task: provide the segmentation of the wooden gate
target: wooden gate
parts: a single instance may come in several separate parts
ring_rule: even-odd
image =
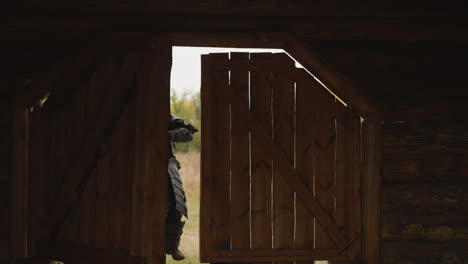
[[[45,103],[37,102],[30,114],[31,136],[30,140],[29,231],[30,255],[37,255],[73,263],[102,263],[102,259],[115,263],[164,263],[164,220],[166,208],[167,150],[167,127],[169,120],[169,88],[171,45],[158,38],[141,38],[121,39],[96,41],[68,60],[40,84],[46,86],[51,93]]]
[[[294,61],[285,54],[264,54],[233,53],[229,54],[211,54],[202,56],[202,184],[201,211],[201,262],[225,262],[343,260],[356,260],[361,254],[361,198],[360,194],[361,176],[361,118],[336,98],[303,69],[295,67]]]

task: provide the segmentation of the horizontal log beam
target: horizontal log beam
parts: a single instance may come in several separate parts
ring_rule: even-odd
[[[455,4],[442,6],[428,3],[424,5],[410,5],[401,0],[390,3],[373,3],[369,2],[351,3],[344,1],[332,1],[313,3],[305,1],[294,1],[288,2],[272,0],[254,1],[219,1],[207,0],[195,2],[185,1],[171,1],[133,2],[110,5],[104,2],[89,0],[78,2],[66,3],[56,0],[48,1],[46,6],[43,1],[29,0],[18,3],[8,3],[5,8],[17,8],[29,15],[41,12],[59,12],[69,11],[75,14],[94,13],[124,14],[129,13],[166,13],[187,15],[193,13],[201,13],[205,15],[243,15],[266,16],[323,16],[346,17],[364,16],[369,17],[405,17],[410,18],[433,17],[446,17],[461,16],[465,14],[465,10],[461,9],[462,5]]]
[[[382,215],[382,238],[385,240],[414,240],[437,241],[446,241],[463,240],[468,241],[468,214],[453,213],[448,211],[442,214],[414,214],[411,209],[405,212],[393,213],[386,213]]]
[[[384,155],[382,163],[382,184],[414,184],[423,182],[428,183],[453,183],[468,184],[468,158],[464,155],[446,155],[442,156],[438,154],[426,155],[422,154],[418,155],[411,155],[387,154],[389,155]]]
[[[468,36],[462,33],[468,30],[468,25],[461,18],[454,16],[443,16],[443,22],[438,18],[422,18],[416,21],[414,16],[407,18],[391,17],[368,15],[361,16],[354,14],[347,17],[338,15],[341,11],[334,7],[335,13],[331,12],[327,15],[317,9],[289,11],[285,9],[246,9],[239,9],[235,10],[210,8],[194,9],[175,8],[171,9],[145,7],[122,8],[106,5],[105,7],[85,9],[78,7],[60,9],[40,10],[26,10],[18,14],[12,12],[6,23],[0,27],[5,32],[0,39],[45,38],[69,38],[107,32],[118,32],[123,30],[127,32],[190,31],[244,31],[253,30],[272,31],[291,31],[310,41],[325,40],[372,40],[416,43],[421,42],[448,41],[468,41]]]
[[[468,120],[468,110],[465,102],[460,102],[458,97],[457,100],[453,100],[433,103],[434,102],[418,103],[400,102],[397,106],[397,103],[384,113],[384,120],[391,121],[424,121],[430,121],[467,122]]]
[[[417,122],[387,123],[384,124],[384,147],[383,149],[386,154],[394,153],[415,154],[419,153],[424,154],[463,154],[468,153],[468,132],[466,129],[466,124],[458,122],[458,123],[453,122],[449,123],[443,121],[439,122]]]
[[[448,212],[468,213],[468,185],[452,184],[424,184],[402,185],[391,185],[387,184],[382,186],[382,212],[392,212],[396,214],[399,212],[411,210],[416,213],[437,214],[435,213],[445,214]]]
[[[466,250],[468,247],[468,241],[453,242],[445,243],[426,242],[416,241],[387,241],[383,243],[383,257],[384,263],[390,264],[409,263],[450,263],[454,261],[458,263],[465,263],[468,259],[468,253]]]

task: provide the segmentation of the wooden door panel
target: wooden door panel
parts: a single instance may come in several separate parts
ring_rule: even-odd
[[[264,249],[271,248],[272,226],[271,218],[272,214],[271,188],[272,184],[272,158],[269,153],[265,152],[261,143],[256,138],[258,139],[260,131],[251,130],[251,210],[251,249]],[[258,123],[264,130],[269,138],[272,138],[272,122],[271,118],[272,102],[271,98],[272,94],[272,76],[270,72],[266,71],[251,71],[250,78],[250,112],[255,114],[259,118]],[[250,54],[251,61],[262,60],[271,61],[271,54]]]
[[[284,54],[234,54],[229,60],[226,55],[207,55],[202,57],[202,98],[204,133],[202,144],[202,191],[211,194],[202,196],[201,233],[223,234],[223,240],[213,240],[214,236],[205,235],[201,237],[202,261],[212,262],[243,261],[311,261],[317,259],[342,260],[355,258],[360,252],[359,233],[360,219],[359,173],[360,163],[360,118],[340,102],[305,71],[294,66],[294,62]],[[225,77],[229,71],[230,80]],[[351,199],[345,199],[349,193]]]
[[[225,95],[221,89],[217,89],[213,91],[213,103],[214,101],[212,116],[213,124],[216,124],[218,127],[212,139],[218,150],[213,158],[214,164],[218,164],[213,168],[213,175],[216,175],[213,182],[213,190],[212,194],[213,204],[212,210],[218,213],[218,221],[213,222],[212,236],[214,244],[219,248],[224,248],[229,247],[230,241],[230,209],[229,202],[230,198],[229,193],[230,171],[230,121],[229,106],[226,102]],[[216,80],[228,86],[229,80],[228,71],[223,70],[214,72]],[[219,59],[228,58],[228,54],[215,54],[215,58]]]
[[[239,125],[244,118],[244,114],[231,107],[231,137],[232,142],[236,142],[236,144],[232,144],[231,163],[231,192],[243,195],[231,195],[231,213],[230,218],[235,220],[231,222],[231,247],[234,249],[250,249],[250,159],[245,158],[250,156],[250,138],[249,131],[246,126]],[[233,89],[237,90],[245,105],[249,105],[249,71],[231,71],[231,75],[230,83]],[[249,53],[231,53],[231,59],[238,60],[249,61]]]
[[[132,39],[132,49],[120,41],[118,47],[111,46],[116,42],[97,41],[96,53],[100,54],[99,63],[83,62],[78,63],[79,72],[86,72],[91,74],[66,74],[79,79],[79,87],[70,88],[51,87],[49,98],[39,112],[42,120],[35,122],[43,138],[33,136],[31,167],[39,169],[31,173],[30,200],[30,244],[34,245],[38,241],[48,244],[68,241],[74,246],[82,246],[130,255],[143,257],[150,263],[164,263],[164,220],[167,207],[167,175],[168,149],[167,126],[169,122],[169,91],[171,47],[164,35],[152,38]],[[90,56],[77,56],[79,60],[87,60]],[[33,250],[32,255],[41,253]],[[84,54],[90,53],[85,47]]]

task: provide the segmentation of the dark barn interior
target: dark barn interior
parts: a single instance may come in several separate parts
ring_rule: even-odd
[[[355,221],[339,223],[339,217],[319,208],[328,207],[310,195],[306,180],[297,175],[276,147],[267,148],[280,162],[278,168],[289,170],[292,189],[313,215],[303,221],[316,221],[330,237],[332,251],[293,245],[276,235],[278,248],[231,248],[222,246],[225,223],[215,221],[202,227],[213,233],[202,237],[201,252],[207,262],[310,262],[325,258],[333,262],[378,263],[468,263],[468,113],[466,109],[468,65],[468,14],[463,5],[426,2],[419,4],[406,1],[394,1],[390,3],[337,1],[218,0],[128,1],[90,1],[22,0],[2,4],[0,92],[0,263],[46,263],[52,259],[73,263],[164,263],[164,222],[166,201],[167,149],[167,117],[169,113],[169,82],[172,46],[191,46],[283,48],[348,104],[346,110],[336,110],[335,126],[339,128],[340,114],[346,116],[343,127],[352,127],[349,116],[362,117],[361,127],[354,133],[360,145],[354,144],[355,160],[348,160],[338,169],[349,170],[356,180],[344,186],[336,184],[336,202],[346,201],[344,215]],[[215,61],[209,67],[231,67],[237,71],[278,70],[261,57],[247,65],[240,59],[224,65]],[[216,202],[208,198],[206,215],[216,218]],[[206,109],[216,109],[212,99],[222,95],[205,93]],[[257,120],[246,113],[240,120],[252,124]],[[281,144],[274,140],[261,140],[266,146]],[[218,183],[222,180],[207,180],[207,189]],[[207,88],[212,80],[208,75],[202,78]],[[218,126],[215,120],[204,128]],[[252,129],[262,130],[261,126],[252,125]],[[212,148],[206,139],[205,149]]]

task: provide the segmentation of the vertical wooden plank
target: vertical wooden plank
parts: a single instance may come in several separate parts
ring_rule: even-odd
[[[46,163],[46,157],[48,153],[46,147],[49,142],[48,131],[45,129],[48,127],[48,123],[42,114],[42,109],[38,101],[34,106],[34,111],[30,113],[29,118],[30,135],[29,150],[29,173],[28,196],[28,251],[29,255],[35,255],[35,246],[34,242],[39,234],[37,231],[43,228],[40,224],[42,218],[43,219],[45,207],[44,204],[44,195],[43,195],[45,183],[44,176],[48,174],[43,171],[47,168]]]
[[[359,135],[359,131],[356,139],[356,137],[353,125],[356,120],[357,115],[353,116],[349,108],[345,106],[340,102],[336,100],[336,109],[339,114],[335,117],[336,131],[336,180],[335,178],[336,186],[336,211],[335,218],[336,222],[341,229],[344,230],[347,219],[344,212],[348,209],[346,206],[346,201],[349,200],[347,191],[353,187],[347,187],[350,181],[349,177],[353,177],[360,171],[351,171],[351,167],[349,165],[350,152],[353,144],[360,144]],[[359,167],[360,152],[357,152],[353,158],[357,160]],[[357,168],[354,164],[352,168]],[[348,131],[349,129],[353,131]]]
[[[20,258],[26,257],[28,253],[27,245],[28,203],[28,174],[29,164],[28,160],[29,156],[29,135],[28,131],[29,127],[29,123],[28,119],[29,115],[29,109],[22,109],[16,111],[14,120],[13,135],[12,164],[11,193],[11,230],[10,234],[11,238],[11,244],[10,255],[12,260]]]
[[[338,114],[336,118],[337,131],[336,162],[336,221],[338,225],[343,232],[347,241],[355,243],[348,249],[347,255],[354,259],[360,256],[361,242],[361,198],[360,194],[361,182],[361,129],[360,131],[361,124],[360,117],[350,109],[337,102],[337,108]]]
[[[211,201],[212,180],[213,158],[214,154],[213,147],[213,135],[215,132],[212,126],[213,122],[212,117],[213,108],[214,103],[212,90],[215,88],[214,82],[211,75],[211,59],[210,55],[201,55],[201,106],[202,113],[201,118],[201,183],[201,190],[203,190],[200,195],[200,262],[209,262],[209,254],[213,247],[211,239],[210,227],[210,223],[213,216],[211,210],[212,199]]]
[[[111,184],[113,175],[110,175],[111,169],[111,164],[110,155],[105,155],[99,159],[98,164],[96,170],[97,183],[96,190],[96,206],[94,236],[94,245],[99,248],[105,248],[109,246],[111,242],[109,238],[110,230],[110,226],[113,224],[109,215],[111,213],[109,209],[110,205],[109,203],[110,189]]]
[[[349,121],[348,118],[343,119],[338,117],[335,118],[336,128],[336,215],[335,217],[337,225],[339,226],[341,230],[345,230],[345,222],[346,220],[345,212],[346,208],[345,203],[346,198],[349,194],[347,192],[347,181],[349,177],[355,175],[347,166],[347,152],[346,154],[348,144],[350,143],[349,140],[352,140],[352,136],[348,136],[348,133],[352,133],[351,131],[347,131]],[[341,103],[337,101],[336,104],[337,110],[347,114],[346,108]],[[348,234],[345,232],[345,236],[348,240],[349,238]]]
[[[86,132],[84,129],[84,118],[85,106],[83,103],[86,88],[77,91],[66,107],[68,110],[67,115],[63,117],[63,123],[60,128],[63,132],[64,137],[62,142],[64,155],[63,159],[65,167],[63,168],[60,183],[66,181],[65,176],[70,167],[71,161],[72,163],[84,140]],[[60,231],[59,239],[69,241],[74,241],[78,239],[79,235],[79,205],[74,205],[71,209],[66,218],[63,226]]]
[[[136,88],[135,119],[135,146],[132,215],[132,241],[131,254],[137,256],[148,256],[148,263],[165,263],[165,247],[164,243],[165,217],[167,205],[167,190],[168,142],[167,130],[170,115],[169,102],[171,57],[171,45],[164,35],[155,36],[147,49],[142,49],[141,59],[142,59],[141,69],[138,75]]]
[[[245,119],[240,112],[235,110],[237,108],[232,108],[231,141],[232,148],[231,167],[231,219],[235,219],[231,225],[231,244],[232,249],[250,249],[250,173],[249,169],[250,163],[249,154],[250,150],[249,141],[249,132],[247,127],[242,124]],[[245,105],[249,105],[249,71],[231,71],[231,78],[230,82],[233,89],[237,90],[239,95],[241,95]],[[231,53],[231,59],[248,60],[250,55],[247,53]]]
[[[361,167],[362,163],[361,146],[361,121],[359,116],[352,111],[348,111],[345,130],[345,137],[344,142],[346,151],[345,154],[346,179],[345,196],[345,209],[344,213],[346,222],[344,228],[348,241],[355,241],[356,245],[348,255],[354,257],[359,257],[361,252],[361,223],[362,219],[361,188]]]
[[[99,201],[98,186],[98,182],[100,173],[99,168],[99,161],[97,161],[96,165],[91,174],[87,185],[84,190],[80,204],[80,208],[79,239],[81,244],[96,247],[95,236],[99,227],[96,224],[97,220],[100,216],[97,211]],[[90,131],[99,113],[100,106],[104,100],[104,96],[107,89],[101,88],[106,80],[103,76],[112,76],[108,62],[105,65],[97,69],[93,74],[83,94],[84,118],[83,126],[85,131]]]
[[[96,217],[96,192],[97,182],[96,169],[94,169],[91,175],[87,185],[85,188],[80,205],[79,214],[79,239],[80,244],[90,246],[94,246],[95,221]]]
[[[115,136],[112,142],[112,151],[114,156],[112,159],[112,164],[114,164],[112,184],[110,190],[111,190],[112,198],[111,210],[112,212],[111,216],[113,220],[113,225],[111,229],[112,237],[114,244],[114,249],[123,250],[127,249],[129,245],[128,243],[130,231],[129,226],[129,210],[131,207],[128,201],[129,194],[128,187],[130,184],[131,173],[129,169],[132,163],[127,161],[131,160],[128,154],[129,142],[130,135],[129,126],[130,122],[129,117],[129,109],[127,107],[122,114],[121,118],[115,132]]]
[[[251,154],[251,207],[252,249],[270,249],[272,246],[272,230],[271,207],[272,199],[271,195],[272,169],[272,161],[263,150],[263,146],[252,139]],[[252,71],[251,74],[251,87],[250,91],[251,105],[251,110],[257,117],[261,125],[268,131],[272,131],[272,121],[271,117],[272,105],[272,76],[271,72]],[[264,60],[271,59],[271,54],[255,54],[251,53],[251,60]],[[255,130],[250,133],[256,133]]]
[[[313,91],[318,88],[318,84],[314,82],[309,82],[310,76],[303,70],[298,70],[298,81],[296,85],[296,155],[297,159],[296,164],[296,170],[311,193],[315,192],[314,191],[315,163],[315,148],[314,143],[315,133],[315,129],[314,125],[316,104]],[[300,249],[313,249],[315,244],[315,228],[314,223],[316,222],[314,216],[310,214],[303,203],[301,199],[296,199],[296,223],[295,248]]]
[[[225,97],[226,93],[219,86],[212,90],[214,102],[216,102],[213,108],[212,120],[215,131],[213,135],[213,142],[216,154],[213,158],[213,171],[212,178],[213,182],[212,197],[212,212],[215,217],[211,229],[214,245],[216,249],[229,249],[230,247],[230,192],[230,126],[230,106],[228,101]],[[224,70],[220,71],[216,70],[211,72],[213,77],[216,81],[216,84],[229,84],[229,79],[228,71]],[[212,61],[228,59],[228,54],[212,54]]]
[[[111,248],[114,241],[111,236],[114,223],[111,217],[112,211],[111,187],[113,183],[113,178],[115,177],[113,168],[121,166],[118,164],[113,164],[111,155],[112,153],[113,139],[118,128],[118,123],[113,128],[111,135],[106,135],[106,145],[101,142],[100,151],[101,153],[96,164],[95,173],[96,179],[95,214],[94,229],[93,227],[94,246],[100,248]],[[96,90],[90,92],[93,96],[91,103],[96,105],[90,106],[89,110],[95,109],[98,113],[103,111],[102,107],[103,103],[112,98],[112,88],[105,84],[110,83],[110,80],[116,78],[122,63],[115,58],[111,58],[106,64],[103,69],[97,72],[88,90]],[[92,127],[96,120],[95,116],[89,116],[90,119],[88,123],[91,125],[89,129],[93,129]]]
[[[315,161],[316,165],[315,170],[315,195],[326,212],[333,218],[335,215],[335,197],[336,193],[335,186],[335,148],[336,144],[335,113],[335,98],[322,87],[318,87],[314,92],[314,99],[317,103],[316,113],[314,125],[316,128],[315,146],[316,152]],[[320,225],[316,225],[316,249],[336,248],[326,231]]]
[[[362,195],[363,206],[362,204],[363,216],[362,222],[363,228],[363,257],[364,262],[369,264],[380,263],[380,186],[381,181],[380,172],[382,145],[382,122],[378,119],[370,116],[362,123],[363,161],[363,178]]]
[[[289,161],[294,165],[295,135],[295,115],[295,82],[288,77],[284,71],[295,72],[294,62],[284,53],[273,55],[275,63],[284,66],[283,72],[273,72],[273,135],[275,143],[283,150],[284,154]],[[273,248],[278,249],[290,249],[294,247],[294,222],[295,218],[294,197],[294,192],[284,177],[285,170],[278,165],[274,159],[273,164]],[[291,262],[280,262],[283,263],[293,263]]]

